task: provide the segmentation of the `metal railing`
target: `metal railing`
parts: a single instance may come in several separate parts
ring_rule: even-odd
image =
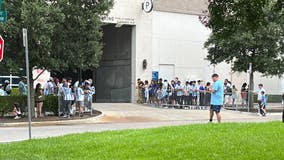
[[[13,79],[20,79],[20,77],[18,76],[14,76],[11,74],[8,76],[0,76],[0,81],[1,79],[0,83],[2,80],[4,83],[5,80],[9,80],[11,86],[14,87],[18,87],[18,83],[19,81]],[[17,81],[15,82],[18,82],[14,84],[13,82]]]

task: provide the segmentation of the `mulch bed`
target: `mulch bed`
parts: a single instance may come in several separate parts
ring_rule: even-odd
[[[98,116],[102,114],[100,111],[94,110],[92,114],[92,117],[90,113],[85,113],[83,117],[79,117],[78,113],[74,116],[69,117],[71,118],[65,118],[57,116],[47,116],[43,117],[33,118],[32,119],[33,122],[37,122],[52,121],[59,121],[74,120],[87,119],[89,118]],[[28,117],[26,116],[16,120],[15,121],[14,117],[0,117],[0,123],[11,123],[24,122],[28,122]]]

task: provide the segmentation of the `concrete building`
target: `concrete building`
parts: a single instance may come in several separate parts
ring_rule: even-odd
[[[211,74],[215,72],[220,74],[222,79],[228,78],[234,82],[239,89],[242,82],[247,82],[247,75],[244,73],[232,73],[229,64],[222,64],[213,67],[205,58],[207,54],[207,50],[202,46],[210,34],[210,30],[204,26],[199,20],[199,15],[203,15],[208,5],[208,0],[154,0],[152,5],[150,0],[115,0],[115,4],[109,15],[102,18],[105,23],[103,28],[104,36],[104,53],[100,67],[94,73],[97,89],[97,102],[135,102],[136,90],[136,79],[148,80],[152,80],[152,73],[158,73],[159,77],[170,80],[174,79],[174,77],[178,77],[181,81],[201,79],[207,81],[211,81]],[[260,82],[264,83],[269,88],[268,92],[275,94],[280,93],[281,85],[281,79],[273,78],[273,82],[271,85],[271,79],[262,79],[258,74],[256,77],[256,84]],[[141,8],[144,2],[144,10]]]

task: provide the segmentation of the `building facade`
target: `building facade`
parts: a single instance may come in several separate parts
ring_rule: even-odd
[[[217,66],[211,66],[209,62],[205,60],[208,51],[202,46],[210,34],[210,30],[203,25],[199,20],[199,16],[204,14],[207,9],[208,4],[208,0],[153,0],[153,4],[149,4],[151,0],[115,0],[113,9],[110,11],[109,15],[102,18],[105,23],[103,27],[104,37],[104,53],[100,67],[96,70],[94,75],[96,80],[97,90],[97,102],[135,102],[136,92],[136,80],[139,78],[143,80],[152,80],[152,73],[158,73],[158,77],[169,80],[179,77],[180,81],[193,80],[198,80],[211,81],[211,74],[215,72],[220,74],[222,79],[226,78],[232,80],[238,88],[242,83],[247,81],[247,75],[244,73],[232,73],[231,68],[229,64],[221,64]],[[271,94],[280,93],[281,87],[281,80],[277,78],[272,79],[277,83],[271,84],[271,79],[261,78],[258,74],[256,77],[256,84],[261,82],[268,86]],[[142,3],[147,3],[144,7],[143,11]]]

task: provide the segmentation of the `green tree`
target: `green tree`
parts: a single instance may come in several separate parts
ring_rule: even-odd
[[[29,54],[30,71],[34,68],[39,68],[45,70],[63,71],[71,68],[90,69],[93,67],[98,67],[98,65],[102,52],[103,45],[101,41],[102,35],[101,29],[102,23],[99,16],[107,14],[113,3],[111,0],[99,0],[95,1],[91,0],[65,0],[53,1],[31,0],[20,0],[16,1],[10,0],[5,0],[2,7],[8,11],[8,22],[0,24],[0,34],[5,38],[5,50],[4,61],[0,63],[1,73],[18,72],[20,68],[25,68],[25,58],[23,50],[22,33],[22,28],[27,28],[28,32]],[[34,102],[33,83],[35,79],[31,79],[31,102]]]
[[[213,64],[217,64],[222,62],[233,63],[232,71],[247,72],[250,63],[252,63],[252,72],[250,75],[250,90],[253,90],[253,72],[259,72],[266,76],[275,76],[273,75],[281,76],[284,72],[283,35],[283,7],[281,1],[269,0],[212,0],[209,5],[209,19],[207,25],[212,31],[212,33],[204,46],[208,49],[208,54],[207,59]]]
[[[57,53],[61,58],[65,60],[65,63],[57,63],[59,64],[58,68],[61,70],[71,69],[79,71],[88,69],[97,68],[101,59],[103,46],[102,39],[103,34],[101,29],[102,23],[100,17],[106,15],[108,11],[113,4],[113,1],[107,0],[101,0],[97,1],[89,0],[59,0],[57,1],[53,1],[53,5],[60,8],[65,17],[64,20],[56,24],[56,28],[55,33],[52,38],[53,42],[53,52]]]

